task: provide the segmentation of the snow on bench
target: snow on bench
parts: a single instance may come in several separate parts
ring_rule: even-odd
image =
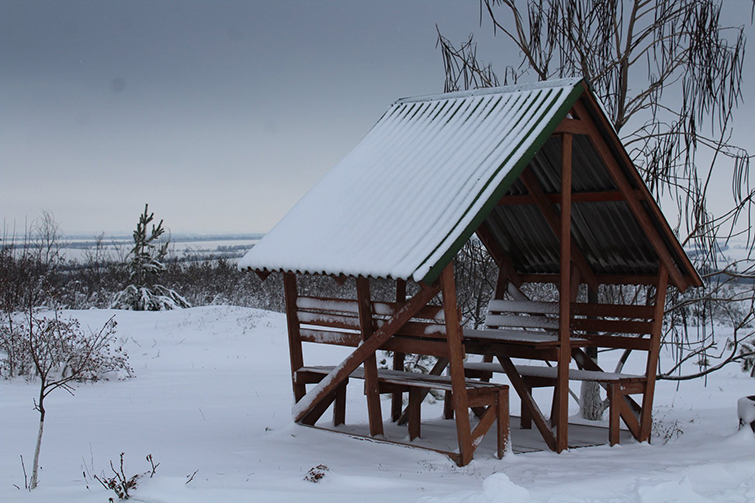
[[[611,382],[623,380],[628,381],[641,381],[646,378],[640,375],[636,375],[595,371],[569,368],[569,379],[579,381],[606,382]],[[557,367],[540,366],[530,365],[515,365],[518,373],[524,377],[536,377],[550,379],[557,379]],[[503,373],[504,370],[499,362],[467,362],[465,365],[465,370],[492,373]]]
[[[386,369],[378,369],[378,378],[381,383],[403,386],[431,389],[436,389],[446,391],[452,391],[451,376],[426,374]],[[296,378],[305,381],[305,383],[311,383],[310,379],[314,376],[327,376],[336,366],[309,366],[298,369],[296,373]],[[494,383],[482,382],[476,380],[466,379],[466,387],[469,389],[493,389],[504,385]],[[349,377],[365,380],[365,376],[363,367],[359,367]]]

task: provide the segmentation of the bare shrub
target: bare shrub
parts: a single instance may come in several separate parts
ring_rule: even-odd
[[[146,456],[146,460],[151,464],[151,470],[145,472],[136,474],[130,477],[125,474],[124,463],[124,453],[121,453],[119,468],[115,468],[112,461],[110,461],[110,466],[113,476],[107,476],[103,473],[99,475],[94,475],[94,479],[98,481],[105,489],[111,490],[115,493],[119,500],[125,500],[131,497],[130,491],[136,490],[139,479],[149,475],[149,479],[153,477],[159,464],[155,464],[151,454]],[[111,497],[109,501],[114,501]]]
[[[7,353],[0,361],[0,366],[9,377],[23,375],[30,379],[39,381],[39,393],[33,405],[40,415],[39,425],[29,489],[37,488],[40,450],[46,416],[45,400],[55,389],[62,389],[74,395],[74,382],[92,381],[102,379],[114,373],[121,377],[129,377],[134,373],[128,363],[128,356],[121,346],[115,346],[115,320],[111,317],[99,331],[83,331],[77,319],[62,319],[56,310],[54,317],[37,317],[30,307],[25,320],[13,323],[13,316],[8,316],[8,324],[0,327],[0,334],[12,343],[1,348]]]

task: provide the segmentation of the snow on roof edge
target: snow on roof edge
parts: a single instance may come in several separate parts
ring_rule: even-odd
[[[569,78],[512,85],[495,87],[483,88],[445,93],[439,93],[401,98],[395,101],[393,105],[430,101],[441,99],[451,99],[482,96],[490,94],[497,94],[518,92],[535,90],[544,88],[565,87],[574,87],[585,79],[580,77],[578,78]]]

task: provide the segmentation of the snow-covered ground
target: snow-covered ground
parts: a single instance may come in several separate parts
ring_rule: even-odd
[[[22,380],[0,381],[0,502],[106,502],[113,494],[91,480],[87,488],[84,472],[100,474],[124,452],[127,476],[148,470],[147,454],[160,463],[154,478],[141,479],[133,500],[166,503],[278,501],[369,502],[375,501],[470,502],[734,502],[755,501],[755,438],[751,431],[737,431],[736,402],[742,396],[755,394],[755,381],[732,366],[704,380],[659,384],[654,404],[659,433],[652,445],[629,442],[612,448],[607,446],[577,449],[559,455],[549,452],[511,455],[500,461],[482,446],[472,464],[461,469],[442,454],[360,440],[292,424],[292,404],[285,320],[281,314],[234,307],[204,307],[171,312],[147,313],[93,310],[67,313],[96,329],[115,313],[119,337],[125,340],[136,375],[133,379],[79,385],[74,398],[60,390],[51,395],[41,455],[40,487],[31,493],[15,488],[24,484],[20,455],[30,470],[38,417],[32,406],[37,386]],[[347,423],[365,421],[366,409],[359,383],[350,386]],[[306,347],[307,363],[337,363],[343,348]],[[305,481],[308,470],[321,464],[329,467],[320,483]],[[440,404],[426,404],[425,419],[440,416]],[[511,412],[518,413],[518,400],[513,399]],[[193,481],[185,483],[196,470]]]

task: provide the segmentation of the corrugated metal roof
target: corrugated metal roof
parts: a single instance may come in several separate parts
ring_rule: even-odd
[[[683,277],[676,286],[702,283],[645,186],[584,80],[571,79],[512,87],[488,89],[404,99],[395,102],[363,140],[298,203],[240,262],[240,268],[319,274],[400,278],[431,283],[470,237],[483,224],[520,274],[558,274],[560,265],[559,239],[535,202],[498,205],[503,196],[525,196],[530,193],[519,175],[527,167],[546,195],[558,195],[561,187],[561,136],[552,134],[574,105],[591,117],[580,117],[596,127],[630,188],[640,192],[641,207],[654,230],[640,223],[629,204],[621,198],[589,202],[574,201],[572,207],[572,237],[594,275],[653,276],[659,269],[659,251],[663,251]],[[573,194],[620,192],[590,136],[573,134],[572,187]],[[655,248],[649,234],[659,235],[665,250]]]
[[[392,106],[359,144],[297,203],[295,207],[241,260],[239,267],[258,270],[398,278],[429,282],[433,280],[494,207],[496,203],[546,141],[585,88],[578,78],[523,86],[482,90],[399,100]]]
[[[572,236],[595,274],[627,274],[656,275],[658,268],[658,256],[625,201],[606,201],[604,202],[572,203]],[[517,271],[521,273],[557,274],[560,266],[560,242],[535,204],[524,205],[498,206],[485,221],[498,243],[509,255]],[[583,193],[618,190],[587,136],[574,135],[573,143],[572,189],[574,193]],[[545,194],[560,193],[561,151],[561,138],[556,135],[550,138],[529,164],[532,173],[542,185]],[[506,195],[527,195],[528,191],[519,179],[507,190]],[[661,231],[659,221],[655,225]]]

